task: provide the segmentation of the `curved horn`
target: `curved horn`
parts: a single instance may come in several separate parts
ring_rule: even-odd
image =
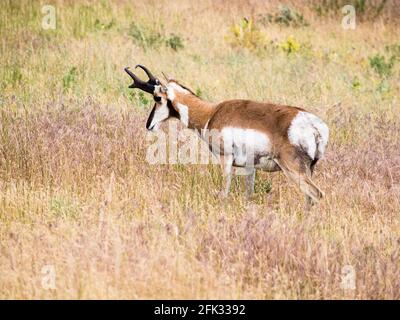
[[[152,73],[144,66],[139,64],[135,66],[135,68],[139,67],[140,68],[145,71],[145,72],[149,78],[149,81],[148,82],[154,85],[158,85],[160,83],[158,79],[152,75]]]
[[[149,82],[145,82],[141,80],[134,74],[129,70],[129,67],[127,67],[124,69],[133,80],[134,81],[133,84],[130,85],[129,88],[137,88],[146,92],[153,94],[155,89],[155,84],[152,83],[154,82],[147,81]]]

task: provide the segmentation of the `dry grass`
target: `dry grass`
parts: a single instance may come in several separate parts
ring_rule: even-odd
[[[398,44],[396,21],[384,19],[365,20],[353,31],[343,31],[340,26],[341,14],[322,18],[317,16],[310,5],[303,12],[310,26],[295,28],[272,24],[258,27],[268,40],[267,47],[251,49],[232,47],[227,40],[231,26],[244,17],[276,10],[277,2],[266,8],[262,2],[238,2],[230,6],[225,2],[206,1],[195,7],[188,1],[161,2],[121,1],[114,3],[87,1],[53,1],[57,10],[57,30],[41,30],[41,1],[3,1],[0,16],[1,85],[0,90],[0,298],[32,299],[41,298],[241,298],[337,299],[350,298],[379,299],[400,298],[400,172],[399,61],[395,64],[390,75],[379,75],[369,66],[369,57],[386,53],[385,46]],[[303,212],[303,199],[281,174],[257,174],[257,195],[252,202],[244,201],[239,180],[227,203],[214,196],[221,183],[220,169],[214,166],[150,165],[145,160],[146,144],[144,123],[151,102],[126,88],[131,82],[122,69],[140,62],[157,71],[173,75],[213,102],[236,97],[300,105],[322,116],[331,127],[331,139],[325,160],[317,166],[316,182],[326,193],[326,199],[309,213]],[[143,46],[131,36],[133,20],[147,35],[160,33],[162,42]],[[342,290],[342,270],[345,265],[352,265],[356,272],[356,290]],[[42,285],[42,267],[52,265],[56,272],[56,289],[45,290]],[[279,47],[291,35],[302,47],[297,53],[286,54]],[[164,42],[172,33],[182,38],[184,48],[175,51]],[[299,1],[293,2],[300,11]]]

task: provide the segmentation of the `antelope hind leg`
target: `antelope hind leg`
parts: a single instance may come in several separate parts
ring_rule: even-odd
[[[288,178],[290,180],[297,185],[302,192],[306,195],[306,208],[311,206],[313,204],[318,202],[324,195],[322,191],[318,188],[307,174],[299,169],[295,169],[296,165],[288,165],[287,162],[276,160],[283,172]]]

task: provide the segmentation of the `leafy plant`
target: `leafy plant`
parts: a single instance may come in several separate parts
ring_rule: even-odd
[[[175,34],[171,34],[171,36],[170,37],[166,39],[166,46],[169,47],[175,51],[178,51],[178,49],[182,49],[184,48],[183,41],[181,37]]]
[[[79,39],[85,37],[88,33],[105,30],[109,30],[116,25],[116,19],[113,17],[108,5],[104,1],[103,3],[90,5],[86,4],[74,6],[74,9],[79,17],[79,18],[75,23],[71,24],[74,37]],[[107,10],[108,16],[109,17],[100,19],[98,16],[102,10]]]
[[[378,1],[372,0],[324,0],[320,1],[315,1],[318,3],[314,7],[314,9],[319,16],[326,16],[335,14],[336,15],[344,5],[352,5],[357,13],[357,17],[364,19],[373,19],[379,16],[383,11],[386,5],[387,0],[382,0]]]
[[[260,22],[264,24],[274,23],[285,26],[289,27],[290,26],[294,27],[307,26],[309,22],[307,22],[302,14],[292,9],[285,5],[280,7],[278,12],[274,14],[268,14],[259,16]]]
[[[255,24],[252,19],[242,18],[239,23],[233,25],[230,30],[231,32],[227,38],[229,43],[234,47],[246,48],[250,50],[256,50],[265,47],[267,42],[265,35],[261,32]]]
[[[8,86],[6,85],[9,84],[13,87],[17,84],[21,82],[22,78],[22,75],[20,66],[18,63],[14,63],[5,67],[5,73],[2,80],[2,87]]]
[[[197,87],[195,93],[197,96],[201,98],[203,95],[203,90],[202,92],[201,88]]]
[[[386,94],[390,92],[390,86],[388,82],[384,79],[379,83],[379,84],[376,90],[380,93],[382,94]]]
[[[351,83],[352,88],[355,89],[359,89],[361,87],[361,83],[358,77],[354,77]]]
[[[141,107],[146,107],[149,103],[150,101],[142,91],[141,91],[139,92],[138,93],[138,97],[139,103]]]
[[[392,44],[394,45],[389,45],[385,47],[385,49],[388,54],[392,54],[395,58],[397,60],[399,60],[400,58],[400,44]]]
[[[51,211],[56,217],[65,219],[69,218],[76,219],[78,218],[79,214],[78,208],[76,207],[74,203],[67,199],[61,197],[58,197],[51,199],[50,205],[50,209]]]
[[[178,35],[172,33],[166,36],[155,30],[151,27],[133,22],[130,27],[129,35],[134,39],[135,43],[142,47],[143,49],[152,48],[159,48],[162,44],[176,51],[184,48],[183,39]]]
[[[396,58],[393,54],[390,58],[384,57],[386,56],[379,54],[377,54],[372,57],[369,57],[370,67],[378,74],[382,77],[386,77],[390,76],[395,63]]]
[[[70,89],[76,81],[77,73],[77,69],[74,65],[74,67],[70,68],[66,75],[63,77],[62,82],[64,91],[66,91]]]
[[[140,24],[133,22],[130,27],[129,34],[134,39],[135,43],[142,47],[142,48],[146,49],[150,47],[159,47],[163,42],[163,36],[158,32],[150,28]]]
[[[100,30],[108,30],[112,28],[115,24],[115,20],[113,19],[108,23],[104,23],[102,22],[98,19],[97,18],[94,24],[95,29]]]
[[[255,185],[255,193],[265,194],[270,192],[272,190],[272,186],[271,181],[267,180],[260,179],[256,178]]]
[[[288,54],[294,53],[299,51],[301,47],[300,43],[292,36],[289,36],[286,40],[282,42],[279,46],[282,50]]]

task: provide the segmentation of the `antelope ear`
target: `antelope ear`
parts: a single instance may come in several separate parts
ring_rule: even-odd
[[[172,79],[170,76],[166,76],[166,75],[163,71],[162,74],[165,80],[168,82]]]

